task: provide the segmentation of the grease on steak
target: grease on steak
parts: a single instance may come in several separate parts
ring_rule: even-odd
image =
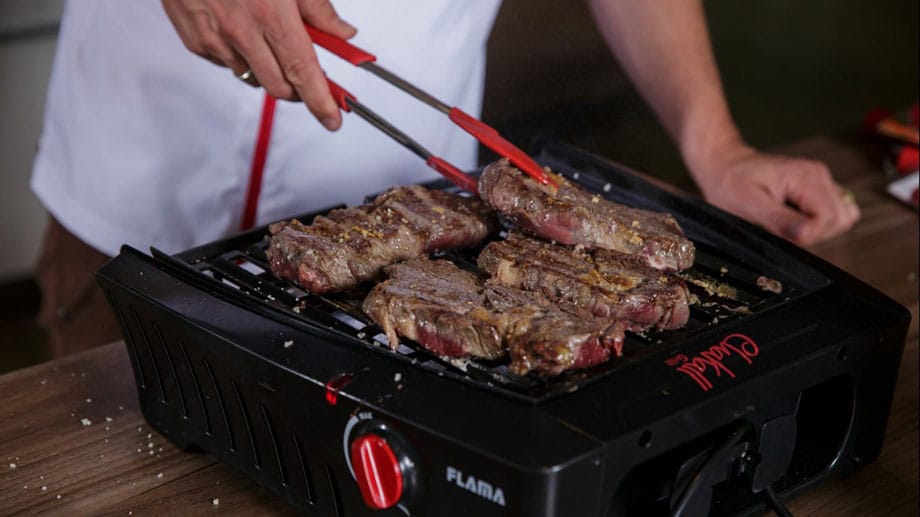
[[[414,185],[393,188],[377,197],[372,203],[355,207],[333,210],[324,216],[317,216],[311,225],[305,225],[296,220],[272,224],[269,228],[272,237],[267,253],[271,270],[277,276],[292,280],[314,293],[343,290],[378,277],[383,267],[394,262],[438,251],[477,246],[496,228],[494,213],[480,200]]]
[[[436,354],[449,357],[495,359],[509,353],[511,372],[521,375],[533,371],[543,375],[556,375],[567,370],[584,368],[607,361],[612,354],[620,355],[624,336],[622,324],[591,318],[583,318],[562,310],[537,292],[530,292],[482,280],[478,275],[461,269],[447,260],[429,260],[421,258],[385,267],[388,279],[374,287],[364,301],[363,310],[384,329],[392,347],[396,348],[400,336],[414,341]]]
[[[681,279],[650,267],[633,256],[609,250],[596,250],[592,252],[537,240],[512,232],[507,239],[490,243],[482,251],[478,260],[479,268],[491,275],[494,280],[508,286],[528,290],[536,290],[563,307],[572,306],[595,317],[619,320],[630,330],[644,330],[654,326],[665,329],[679,328],[686,324],[689,317],[689,292]]]
[[[507,159],[502,159],[486,167],[479,182],[479,193],[486,202],[513,221],[524,231],[545,239],[569,245],[582,245],[590,249],[601,248],[636,255],[656,269],[683,270],[693,265],[694,247],[671,215],[624,206],[589,192],[557,175],[558,187],[538,183],[511,165]]]

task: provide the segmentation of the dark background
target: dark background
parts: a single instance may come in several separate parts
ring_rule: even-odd
[[[809,2],[789,0],[711,0],[705,3],[714,49],[731,109],[745,138],[756,147],[770,148],[817,133],[834,134],[856,130],[869,110],[878,107],[901,112],[918,99],[918,2],[914,0]],[[571,143],[689,189],[693,185],[672,143],[620,70],[595,29],[586,5],[577,0],[505,0],[491,38],[483,119],[525,149],[539,136]],[[34,324],[39,298],[33,280],[25,279],[0,285],[0,373],[47,359],[43,333]]]

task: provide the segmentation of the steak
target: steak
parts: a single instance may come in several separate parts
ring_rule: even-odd
[[[654,326],[665,329],[681,328],[689,320],[689,293],[683,281],[662,271],[651,268],[635,256],[608,250],[596,250],[592,252],[537,240],[513,232],[504,240],[491,242],[481,252],[478,259],[479,268],[491,275],[496,282],[512,287],[527,290],[536,290],[563,307],[574,306],[578,312],[586,312],[595,317],[622,321],[628,330],[641,331]]]
[[[384,329],[392,348],[397,347],[400,336],[413,340],[435,354],[452,358],[475,358],[494,359],[510,354],[510,370],[520,376],[532,371],[542,375],[556,375],[567,370],[584,368],[607,361],[612,354],[620,355],[624,337],[622,324],[591,318],[586,319],[562,310],[538,292],[530,292],[483,280],[474,273],[463,270],[447,260],[429,260],[421,258],[387,266],[385,270],[389,278],[375,286],[364,301],[363,310]]]
[[[477,246],[497,228],[497,222],[493,213],[481,200],[417,186],[394,187],[377,197],[372,203],[355,207],[333,210],[324,216],[317,216],[311,225],[305,225],[296,220],[270,224],[271,242],[267,250],[270,268],[273,274],[296,282],[312,293],[319,293],[343,290],[379,276],[384,265],[438,251]]]
[[[581,245],[591,249],[599,248],[617,251],[637,256],[654,269],[682,270],[691,266],[694,258],[694,247],[671,215],[624,206],[588,192],[560,176],[556,176],[558,186],[540,184],[512,166],[507,159],[502,159],[486,167],[479,182],[479,194],[488,204],[506,216],[527,233],[549,240],[568,245]]]

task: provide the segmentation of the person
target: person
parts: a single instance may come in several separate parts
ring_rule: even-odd
[[[426,147],[462,169],[475,167],[477,143],[440,114],[355,67],[314,48],[302,24],[308,24],[373,51],[392,71],[469,113],[480,113],[486,42],[501,0],[406,0],[398,4],[361,0],[332,3],[328,0],[165,0],[127,3],[85,0],[66,5],[49,91],[44,127],[34,168],[32,188],[52,216],[37,270],[44,297],[40,321],[48,328],[54,355],[62,355],[120,337],[91,273],[124,244],[173,252],[225,236],[239,229],[253,162],[253,141],[263,113],[263,94],[295,102],[277,103],[255,221],[260,224],[340,203],[352,204],[391,185],[425,181],[436,176],[423,162],[366,123],[344,123],[325,81],[326,73],[410,135],[423,135]],[[594,17],[608,44],[673,138],[706,200],[804,246],[848,229],[860,215],[855,203],[846,201],[823,163],[762,153],[745,144],[729,113],[712,54],[700,2],[676,1],[590,0]],[[304,106],[318,123],[305,116]]]

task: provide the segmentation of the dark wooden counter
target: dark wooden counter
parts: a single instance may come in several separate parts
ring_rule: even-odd
[[[180,452],[147,425],[140,414],[127,353],[122,343],[116,343],[82,354],[0,376],[0,515],[52,512],[58,514],[199,514],[218,511],[240,514],[281,514],[294,512],[263,489],[207,455]],[[827,161],[840,181],[853,190],[864,214],[859,224],[847,235],[815,247],[812,251],[870,284],[907,306],[913,314],[882,456],[846,479],[835,479],[789,502],[790,508],[795,515],[918,515],[918,234],[918,214],[888,197],[884,190],[884,179],[876,164],[862,152],[831,138],[814,138],[785,150]]]

